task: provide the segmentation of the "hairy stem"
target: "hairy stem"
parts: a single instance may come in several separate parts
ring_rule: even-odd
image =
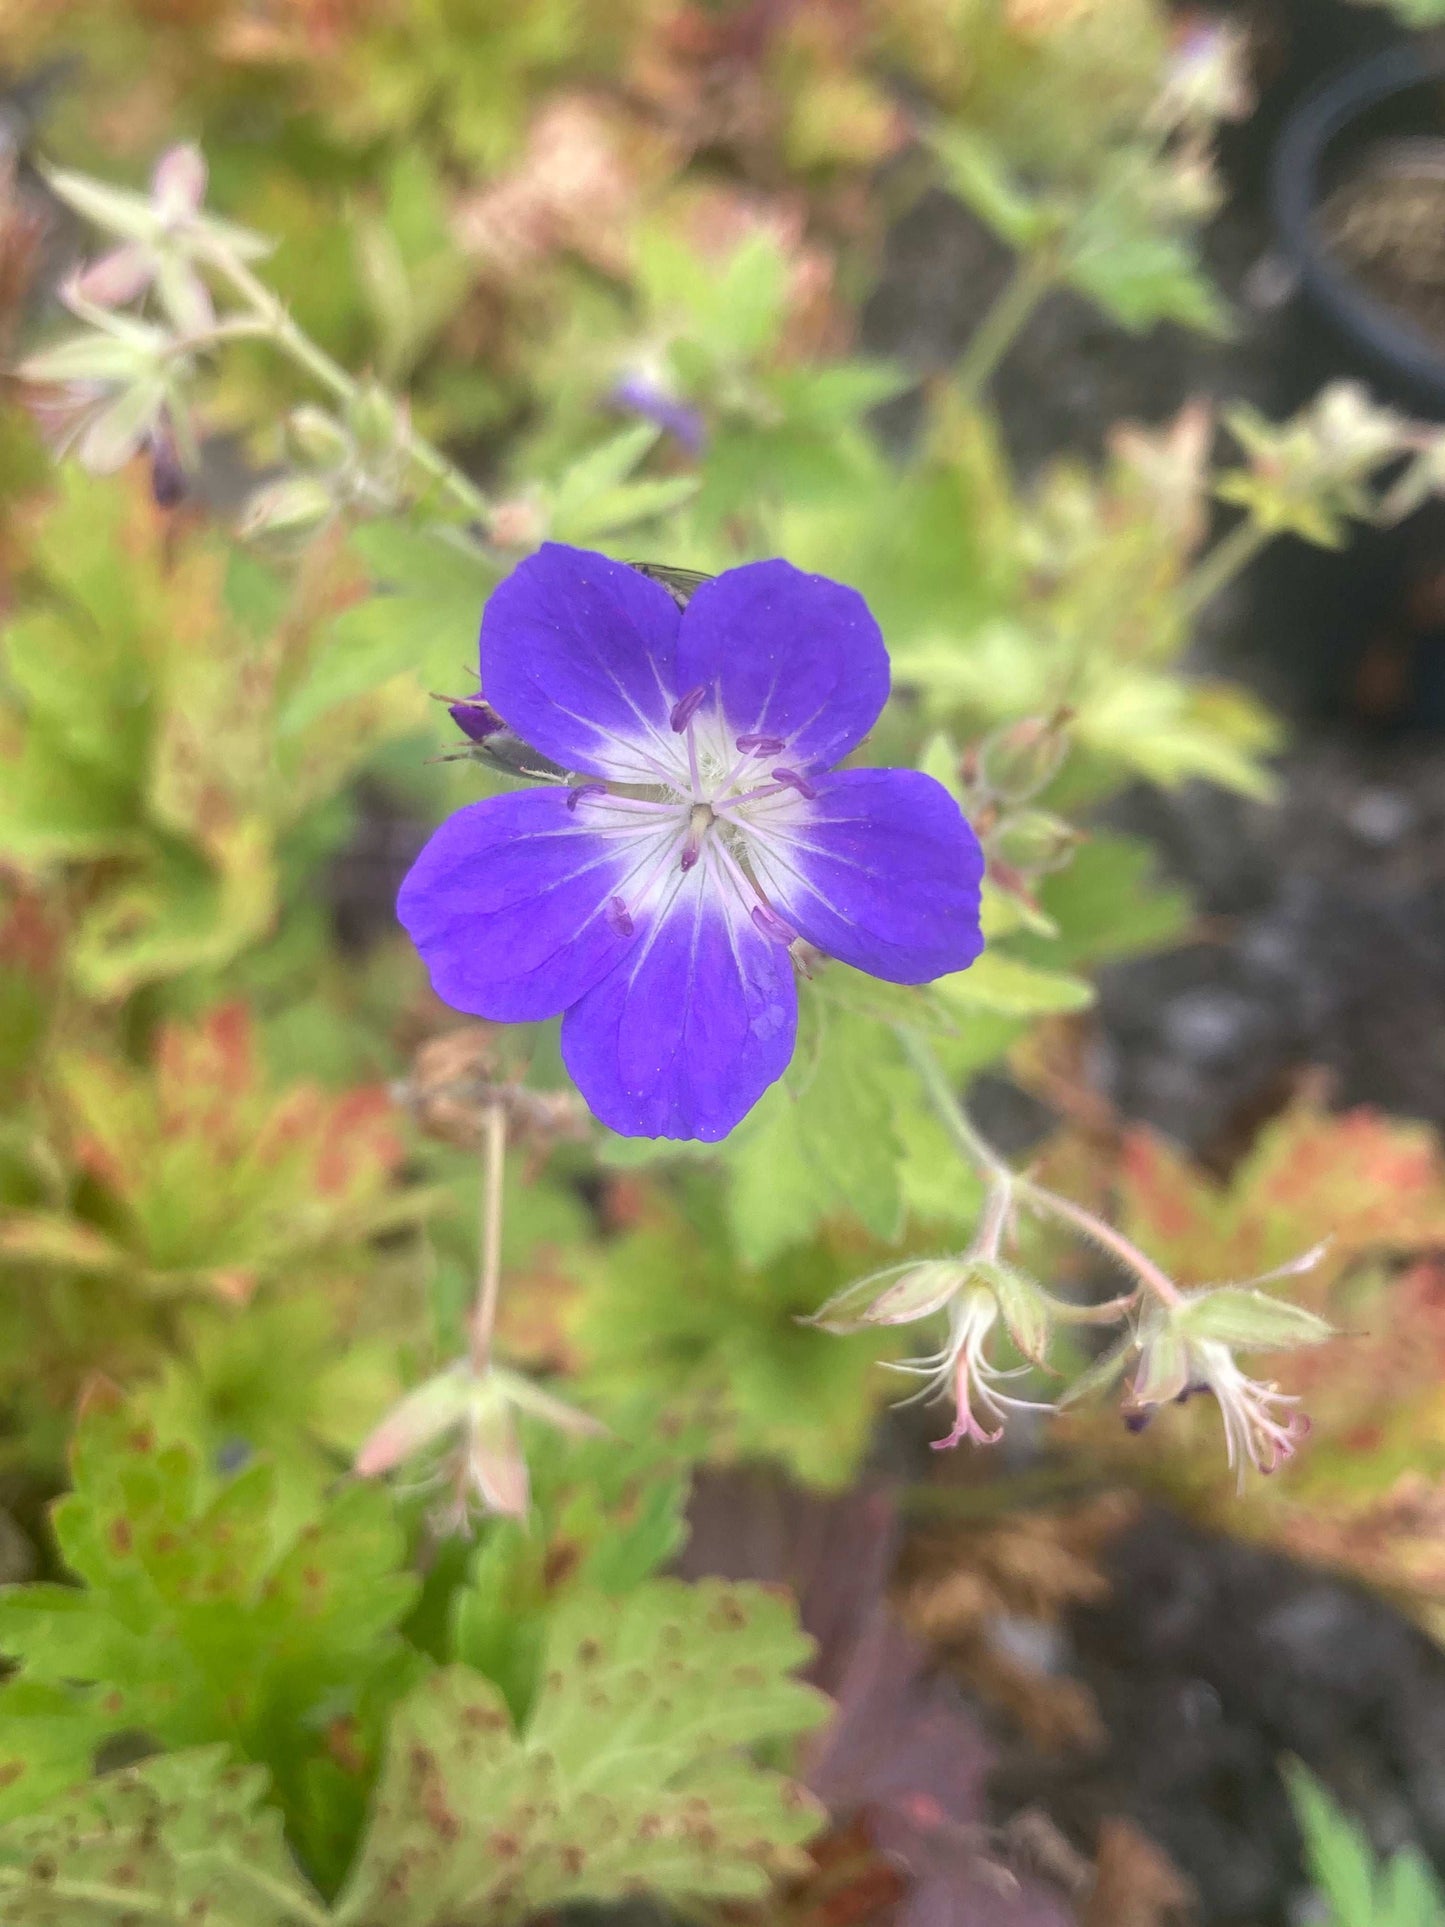
[[[493,1103],[484,1112],[482,1151],[482,1174],[477,1293],[470,1321],[470,1365],[478,1377],[485,1373],[489,1365],[501,1280],[501,1244],[506,1142],[506,1111],[500,1103]]]
[[[1020,255],[1007,283],[976,329],[958,365],[957,380],[960,391],[971,400],[977,400],[1055,279],[1052,266],[1042,254],[1036,252]]]
[[[335,400],[350,408],[360,397],[360,386],[354,378],[299,327],[279,297],[239,258],[221,247],[207,253],[208,264],[246,306],[249,318],[257,325],[248,331],[265,337]],[[400,443],[408,459],[434,482],[465,514],[484,523],[490,519],[490,506],[484,494],[432,444],[399,416]],[[222,330],[242,332],[230,321],[222,323]]]
[[[896,1033],[933,1107],[966,1161],[983,1175],[989,1187],[980,1236],[998,1243],[1010,1204],[1016,1198],[1038,1214],[1068,1224],[1097,1247],[1113,1256],[1137,1282],[1169,1307],[1182,1303],[1181,1293],[1163,1271],[1127,1237],[1086,1208],[1039,1185],[1012,1169],[974,1126],[934,1051],[921,1033],[901,1026]],[[1133,1294],[1114,1303],[1127,1308]]]

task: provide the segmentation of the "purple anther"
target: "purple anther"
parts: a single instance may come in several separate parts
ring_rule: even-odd
[[[808,781],[797,772],[787,767],[779,766],[771,771],[772,780],[795,790],[799,794],[809,800],[816,798],[818,792]]]
[[[1143,1432],[1150,1423],[1152,1416],[1152,1411],[1144,1410],[1127,1412],[1123,1414],[1123,1423],[1129,1432],[1137,1435]]]
[[[794,941],[797,933],[767,904],[758,903],[751,910],[752,921],[762,934],[786,946]]]
[[[606,796],[608,792],[605,783],[587,783],[569,789],[566,806],[570,812],[575,812],[581,800],[594,796]]]
[[[762,755],[772,755],[782,752],[786,746],[785,740],[770,736],[753,734],[747,734],[737,737],[736,744],[739,752]]]
[[[707,687],[703,685],[690,690],[675,703],[670,714],[670,724],[673,731],[680,734],[685,731],[707,695]]]
[[[500,715],[487,703],[479,699],[467,699],[450,704],[448,712],[455,724],[472,742],[483,743],[492,736],[504,731],[507,727]]]
[[[698,862],[700,854],[700,843],[690,842],[683,847],[680,860],[680,868],[685,873],[691,871]]]
[[[609,899],[606,912],[609,925],[619,937],[630,937],[634,931],[634,923],[622,899],[614,895]]]

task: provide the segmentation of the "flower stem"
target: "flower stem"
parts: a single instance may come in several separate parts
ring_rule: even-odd
[[[1248,517],[1236,525],[1211,548],[1180,586],[1176,599],[1177,606],[1186,620],[1197,616],[1231,580],[1239,574],[1270,541],[1270,533],[1254,518]]]
[[[922,1034],[906,1027],[899,1027],[897,1034],[904,1050],[920,1079],[931,1104],[966,1161],[994,1180],[1006,1180],[1011,1187],[1017,1175],[974,1127],[934,1052]]]
[[[1116,1258],[1120,1264],[1165,1305],[1175,1307],[1182,1303],[1182,1295],[1167,1275],[1130,1240],[1104,1220],[1068,1198],[1036,1185],[1026,1179],[1018,1179],[1024,1201],[1041,1215],[1050,1216],[1069,1224],[1087,1239]]]
[[[956,378],[959,390],[970,400],[978,399],[1013,343],[1055,281],[1052,265],[1041,252],[1020,255],[1004,288],[975,331],[959,363]]]
[[[270,339],[292,362],[343,406],[352,407],[360,397],[360,386],[350,374],[299,327],[279,297],[235,255],[222,247],[207,251],[208,264],[246,306],[257,325],[253,332]],[[469,517],[486,523],[490,518],[490,505],[481,491],[431,443],[406,422],[400,422],[400,441],[405,454]],[[222,332],[241,332],[231,323],[222,323]]]
[[[997,1238],[1012,1199],[1017,1198],[1040,1215],[1065,1222],[1111,1256],[1165,1305],[1178,1306],[1183,1296],[1164,1272],[1121,1232],[1079,1204],[1041,1186],[1011,1168],[973,1125],[937,1057],[922,1033],[900,1026],[896,1033],[934,1109],[966,1161],[982,1173],[989,1187],[981,1236]],[[1114,1301],[1127,1306],[1128,1300]]]
[[[489,1367],[501,1279],[501,1244],[506,1142],[506,1113],[503,1105],[495,1102],[486,1108],[483,1119],[481,1204],[478,1242],[479,1256],[477,1293],[470,1321],[470,1362],[473,1372],[481,1377]]]

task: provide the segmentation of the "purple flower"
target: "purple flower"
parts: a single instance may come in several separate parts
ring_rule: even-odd
[[[966,967],[979,953],[980,847],[952,798],[934,779],[910,770],[832,769],[870,729],[888,696],[888,661],[878,628],[857,592],[774,559],[743,566],[702,584],[683,611],[661,583],[598,554],[547,543],[494,590],[481,625],[485,696],[514,732],[585,780],[580,785],[516,792],[466,806],[437,829],[402,886],[397,910],[444,1002],[499,1023],[563,1016],[561,1043],[566,1067],[596,1116],[623,1135],[720,1140],[785,1070],[795,1046],[798,997],[789,946],[796,936],[871,975],[914,984]]]

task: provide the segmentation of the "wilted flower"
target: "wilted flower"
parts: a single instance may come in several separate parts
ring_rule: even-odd
[[[934,1443],[941,1450],[967,1439],[984,1445],[998,1442],[1008,1409],[1052,1409],[1037,1402],[1015,1399],[999,1391],[999,1384],[1028,1370],[1028,1364],[1004,1369],[993,1364],[985,1350],[1000,1323],[1029,1362],[1040,1363],[1049,1342],[1050,1300],[1031,1278],[997,1257],[976,1249],[956,1257],[909,1261],[851,1285],[828,1302],[811,1322],[833,1332],[851,1332],[916,1322],[947,1312],[948,1340],[936,1355],[889,1366],[927,1381],[919,1397],[953,1395],[955,1422],[948,1437]],[[978,1413],[996,1422],[995,1430],[986,1431]]]
[[[861,970],[892,982],[919,983],[967,967],[979,953],[980,848],[954,800],[933,778],[912,770],[832,769],[870,729],[888,696],[888,659],[877,626],[857,592],[777,560],[749,564],[701,584],[684,609],[657,580],[598,554],[548,543],[494,590],[484,615],[480,656],[485,697],[516,732],[587,781],[474,802],[439,827],[402,886],[397,910],[447,1004],[504,1023],[563,1016],[561,1044],[568,1071],[595,1114],[624,1135],[720,1140],[784,1071],[794,1051],[798,1003],[790,947],[798,936]]]
[[[521,1376],[492,1365],[479,1373],[462,1360],[410,1392],[376,1427],[357,1453],[354,1469],[363,1478],[379,1477],[449,1442],[449,1455],[440,1470],[450,1489],[442,1520],[449,1529],[462,1529],[475,1511],[520,1519],[526,1518],[530,1500],[528,1470],[517,1433],[516,1416],[523,1412],[572,1437],[603,1436],[607,1429],[598,1421],[545,1392]]]
[[[47,172],[46,181],[59,198],[119,243],[76,276],[67,291],[79,301],[100,308],[124,307],[152,289],[171,322],[186,338],[204,334],[216,325],[214,307],[199,265],[219,248],[242,260],[256,259],[270,251],[269,242],[203,211],[207,174],[205,159],[194,145],[177,145],[163,154],[154,171],[149,195],[135,194],[60,169]]]
[[[1246,119],[1254,105],[1248,71],[1249,33],[1233,21],[1186,12],[1179,24],[1167,67],[1163,89],[1150,117],[1152,125],[1206,131],[1221,121]]]
[[[998,1386],[1030,1370],[1027,1364],[1002,1369],[991,1360],[986,1351],[1004,1315],[998,1295],[986,1285],[976,1284],[960,1292],[948,1305],[949,1327],[947,1342],[936,1356],[892,1367],[924,1377],[928,1381],[919,1397],[953,1395],[955,1420],[947,1437],[932,1442],[935,1450],[951,1449],[965,1440],[989,1446],[1001,1440],[1009,1410],[1052,1410],[1048,1403],[1019,1399],[1000,1391]]]
[[[61,453],[73,455],[92,474],[115,472],[145,446],[174,445],[184,424],[186,363],[164,330],[136,318],[87,309],[92,328],[27,357],[16,370],[22,380],[55,393],[35,404],[35,413]]]
[[[1334,1335],[1327,1322],[1304,1309],[1247,1287],[1227,1287],[1185,1295],[1174,1305],[1151,1303],[1141,1316],[1137,1330],[1116,1356],[1118,1369],[1123,1369],[1131,1352],[1136,1358],[1122,1411],[1131,1429],[1142,1429],[1161,1405],[1208,1392],[1216,1398],[1224,1427],[1228,1462],[1242,1480],[1248,1463],[1267,1474],[1290,1457],[1310,1427],[1294,1396],[1282,1393],[1276,1384],[1249,1378],[1233,1356],[1237,1349],[1281,1350],[1319,1343]],[[1285,1270],[1305,1270],[1319,1255],[1316,1250]]]

